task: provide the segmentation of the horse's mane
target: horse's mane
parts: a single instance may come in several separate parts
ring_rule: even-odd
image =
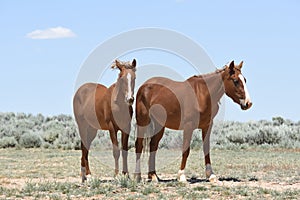
[[[215,71],[209,73],[197,75],[194,75],[194,77],[197,77],[202,78],[212,76],[218,74],[222,72],[226,69],[226,64],[224,67],[220,69],[216,69]]]
[[[111,67],[112,69],[116,69],[117,67],[117,63],[118,61],[119,65],[121,65],[125,67],[126,69],[130,69],[135,70],[135,67],[132,66],[132,62],[130,61],[124,61],[116,60],[112,63]]]

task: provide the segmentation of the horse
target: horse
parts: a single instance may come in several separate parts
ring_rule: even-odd
[[[162,77],[154,77],[146,81],[138,90],[136,100],[136,111],[137,137],[135,142],[136,152],[136,161],[135,178],[139,181],[141,180],[140,159],[146,137],[150,141],[148,144],[150,149],[148,179],[155,181],[159,181],[155,167],[155,158],[159,142],[163,136],[165,128],[177,130],[183,130],[182,158],[177,180],[183,182],[187,182],[184,171],[190,150],[190,144],[193,130],[198,129],[202,129],[203,150],[205,158],[205,170],[206,178],[213,183],[217,180],[216,176],[212,170],[210,156],[210,137],[213,120],[219,109],[219,101],[224,94],[231,98],[235,103],[239,104],[242,110],[246,110],[250,108],[252,104],[246,85],[246,80],[242,74],[241,70],[243,65],[243,61],[236,66],[233,61],[219,69],[209,74],[193,76],[182,82],[175,81]]]
[[[132,62],[128,61],[127,62],[115,60],[110,68],[116,69],[116,68],[120,70],[117,81],[108,88],[104,85],[93,83],[87,83],[81,86],[74,95],[73,102],[73,111],[78,127],[81,140],[81,149],[82,153],[81,162],[81,177],[83,182],[92,175],[89,166],[88,155],[90,146],[96,135],[99,129],[109,131],[110,136],[113,147],[113,155],[115,162],[115,175],[119,174],[119,165],[118,161],[120,156],[120,151],[117,136],[119,129],[122,133],[121,141],[122,143],[123,173],[128,175],[127,157],[128,155],[128,140],[131,127],[131,121],[133,113],[132,105],[134,101],[135,74],[136,68],[136,61],[134,58]]]

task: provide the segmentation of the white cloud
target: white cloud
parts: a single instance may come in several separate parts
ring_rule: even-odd
[[[65,38],[76,37],[76,34],[71,30],[67,28],[61,27],[53,27],[55,28],[50,28],[43,30],[35,30],[27,34],[26,35],[27,38],[36,39],[52,39]]]

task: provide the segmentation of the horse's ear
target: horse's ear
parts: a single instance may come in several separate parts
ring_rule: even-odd
[[[235,73],[234,68],[235,64],[234,66],[234,61],[231,61],[229,65],[229,71],[230,75],[234,74]]]
[[[241,61],[239,65],[236,67],[241,70],[241,69],[243,65],[243,61]]]
[[[134,67],[135,69],[136,65],[136,59],[133,59],[132,63],[132,67]]]
[[[116,59],[113,63],[111,67],[112,68],[114,69],[119,68],[117,69],[122,70],[122,66],[118,60]]]

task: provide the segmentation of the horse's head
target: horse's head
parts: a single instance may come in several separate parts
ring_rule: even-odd
[[[241,69],[243,65],[243,60],[239,65],[235,65],[233,60],[228,66],[227,64],[225,68],[224,85],[226,95],[233,99],[233,101],[241,105],[241,109],[245,110],[249,109],[252,105],[251,99],[247,89],[245,77],[241,74]]]
[[[136,66],[136,61],[134,58],[132,62],[129,62],[131,61],[126,62],[115,60],[112,66],[112,68],[118,68],[120,71],[115,90],[116,91],[115,95],[115,100],[116,100],[118,95],[123,94],[125,102],[129,105],[132,105],[134,101],[134,91],[136,75],[135,76]]]

